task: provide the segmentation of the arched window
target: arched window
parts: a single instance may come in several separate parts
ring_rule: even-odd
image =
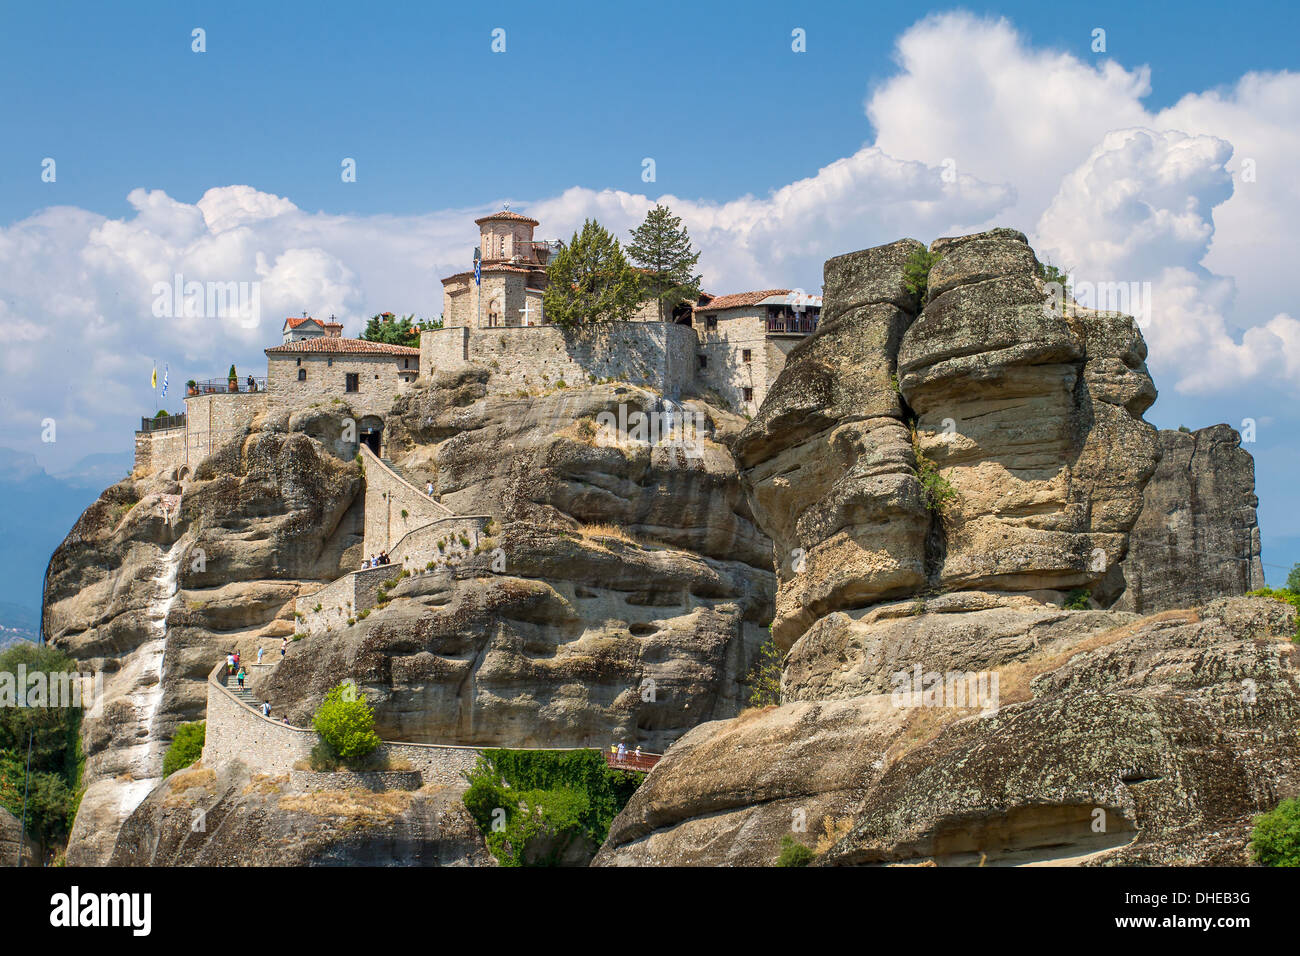
[[[306,381],[307,376],[305,368],[299,368],[298,370],[297,377],[298,381]]]

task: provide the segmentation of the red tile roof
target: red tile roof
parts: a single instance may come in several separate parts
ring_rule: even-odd
[[[290,317],[285,320],[285,326],[291,329],[295,329],[307,322],[313,322],[319,325],[326,325],[326,323],[321,323],[311,317]]]
[[[696,306],[694,311],[713,311],[754,305],[771,296],[788,294],[793,290],[785,289],[769,289],[718,296],[711,299],[708,303]]]
[[[507,210],[503,210],[494,214],[475,220],[476,224],[481,225],[486,222],[498,220],[515,221],[520,221],[529,223],[535,226],[541,225],[538,221],[514,212]]]
[[[264,349],[266,355],[305,352],[343,354],[383,354],[395,356],[418,356],[420,352],[419,348],[393,345],[358,339],[337,337],[317,337]]]

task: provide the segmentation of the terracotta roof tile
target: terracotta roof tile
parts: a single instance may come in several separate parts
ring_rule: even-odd
[[[538,221],[526,216],[507,210],[503,210],[494,214],[475,220],[475,224],[481,225],[486,222],[497,220],[518,221],[530,223],[535,226],[541,225]]]
[[[342,354],[384,354],[396,356],[418,356],[420,352],[419,348],[393,345],[358,339],[337,337],[318,337],[285,344],[265,349],[266,354],[280,354],[306,352]]]
[[[769,289],[718,296],[713,298],[706,304],[696,306],[694,311],[712,311],[754,305],[766,298],[772,296],[789,294],[792,290],[786,289]]]
[[[321,323],[311,317],[290,317],[285,320],[285,326],[291,329],[295,329],[307,322],[313,322],[319,325],[325,325],[325,323]]]

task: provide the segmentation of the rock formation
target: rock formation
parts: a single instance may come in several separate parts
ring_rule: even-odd
[[[460,789],[441,787],[371,792],[361,788],[322,789],[305,784],[297,774],[262,775],[237,761],[210,768],[200,765],[172,774],[125,822],[109,862],[115,866],[438,866],[495,865],[462,801]]]
[[[38,845],[28,836],[23,836],[20,820],[6,809],[0,807],[0,867],[17,866],[19,861],[19,842],[22,835],[23,857],[23,866],[38,866]]]
[[[1143,508],[1131,532],[1128,557],[1120,564],[1126,588],[1115,607],[1143,613],[1194,606],[1221,596],[1238,595],[1264,587],[1259,530],[1257,526],[1253,457],[1241,447],[1241,436],[1228,425],[1222,424],[1188,432],[1169,430],[1159,432],[1164,455],[1156,472],[1145,488]]]
[[[787,835],[813,846],[824,863],[1241,862],[1249,818],[1300,789],[1300,752],[1293,733],[1300,697],[1293,611],[1279,602],[1243,598],[1148,618],[1112,606],[1126,586],[1120,568],[1162,452],[1156,431],[1140,417],[1155,399],[1140,333],[1129,316],[1052,306],[1037,260],[1019,232],[1001,230],[934,243],[924,296],[910,294],[904,263],[923,248],[908,240],[827,261],[823,325],[793,351],[758,416],[734,442],[757,521],[774,541],[778,586],[773,634],[785,654],[781,704],[695,728],[673,747],[612,826],[596,865],[771,864]],[[1250,485],[1239,467],[1211,492],[1222,500],[1243,501]]]

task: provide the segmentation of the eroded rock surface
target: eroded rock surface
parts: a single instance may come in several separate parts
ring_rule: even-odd
[[[115,866],[486,866],[495,864],[461,799],[463,788],[429,786],[416,790],[311,789],[294,780],[295,774],[263,775],[236,760],[211,769],[200,765],[173,774],[137,808],[119,831],[109,862]]]
[[[1294,730],[1300,714],[1300,653],[1291,641],[1294,611],[1268,599],[1219,600],[1198,611],[1166,612],[1088,635],[1080,633],[1002,671],[1002,707],[988,711],[898,706],[891,695],[879,694],[826,701],[801,701],[696,728],[669,752],[615,823],[596,865],[771,865],[786,834],[811,845],[823,834],[820,861],[829,864],[922,863],[992,865],[1035,863],[1244,864],[1250,819],[1300,791],[1300,748]]]
[[[1159,432],[1164,453],[1157,471],[1145,487],[1143,509],[1130,534],[1129,552],[1121,567],[1127,589],[1114,606],[1144,613],[1199,604],[1217,597],[1241,595],[1264,586],[1259,529],[1257,525],[1253,457],[1242,447],[1240,435],[1228,425],[1216,425],[1188,433],[1171,429]]]

